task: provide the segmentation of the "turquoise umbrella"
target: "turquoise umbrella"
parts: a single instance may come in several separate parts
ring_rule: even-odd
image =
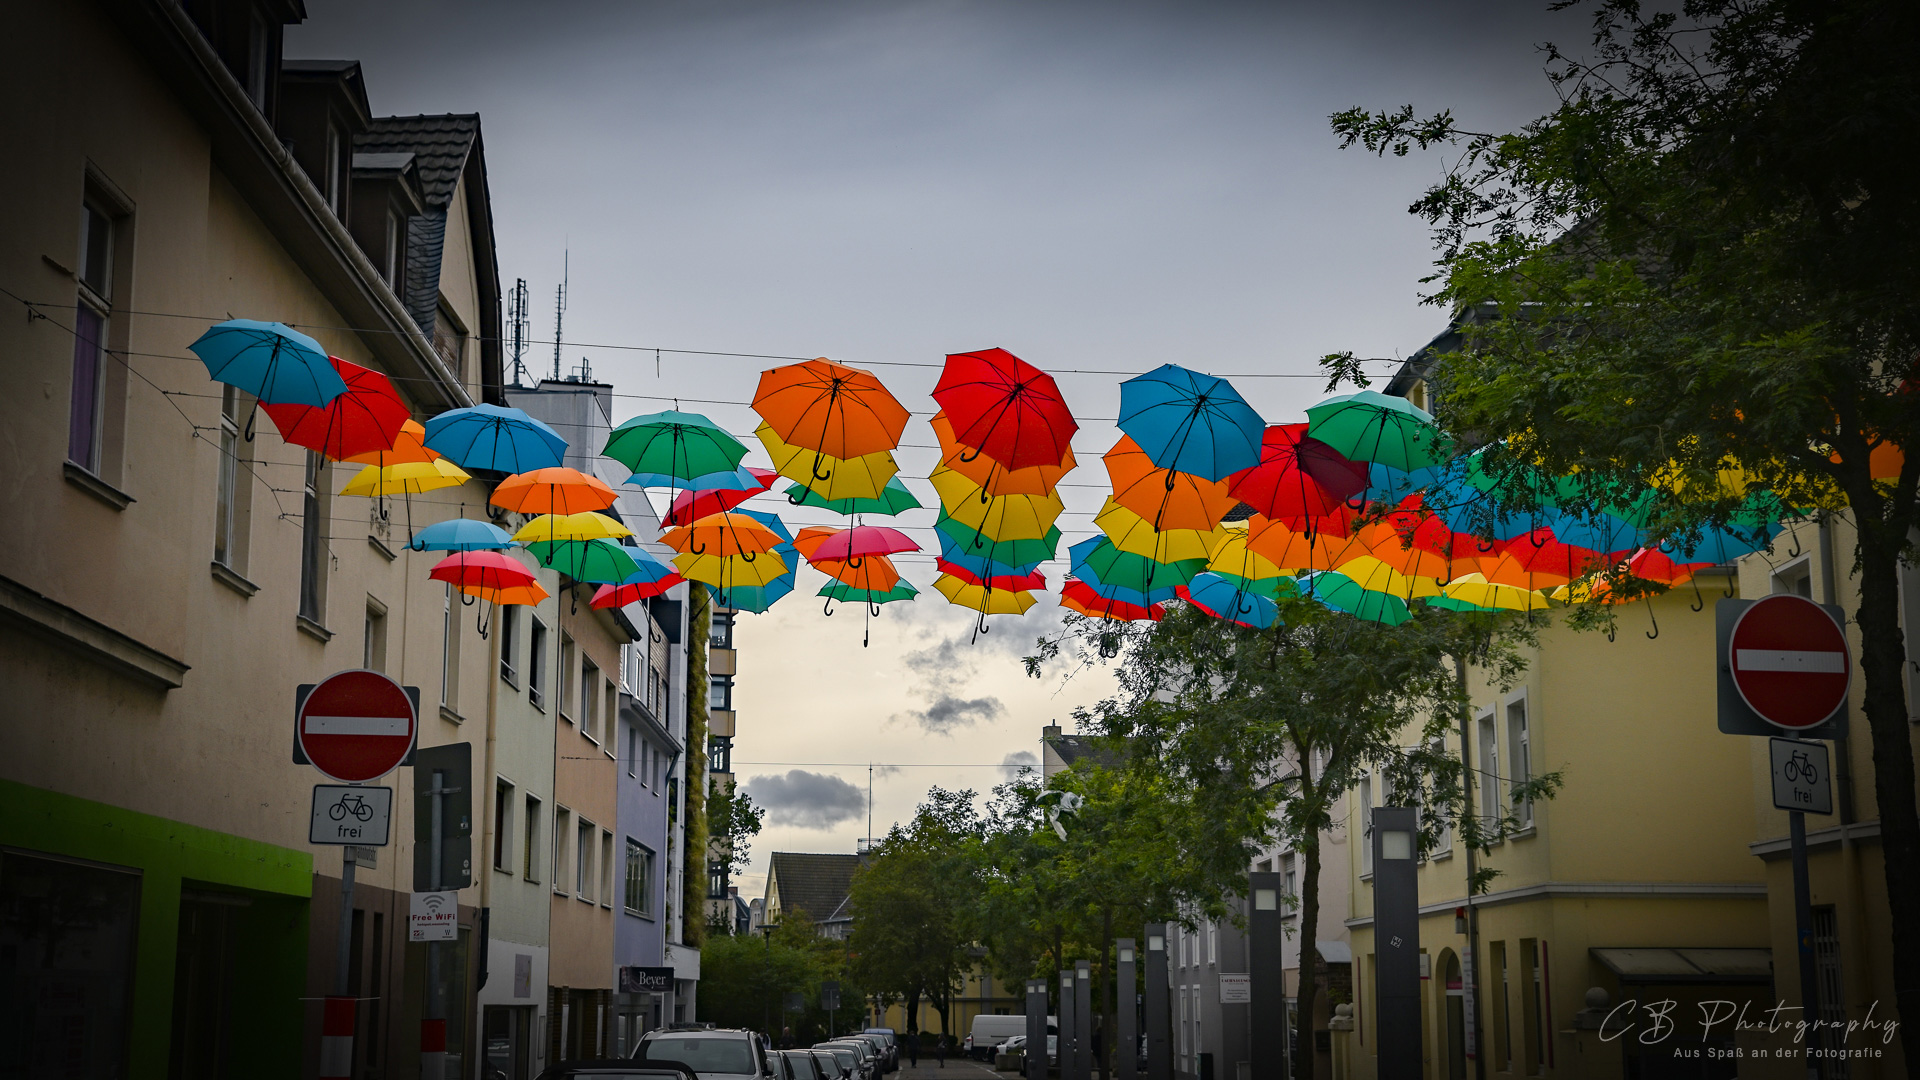
[[[510,534],[488,522],[462,518],[456,518],[432,524],[420,530],[408,545],[412,550],[427,551],[469,551],[500,549],[512,546]]]
[[[483,403],[442,413],[425,422],[424,445],[466,469],[484,469],[510,474],[562,466],[569,443],[543,422],[519,409]]]
[[[1226,380],[1168,364],[1122,383],[1118,427],[1142,449],[1155,467],[1197,475],[1208,481],[1221,481],[1232,473],[1260,465],[1266,424]]]
[[[212,378],[253,395],[261,404],[297,404],[322,408],[348,388],[319,342],[280,323],[245,319],[234,319],[214,325],[188,346],[205,364]]]

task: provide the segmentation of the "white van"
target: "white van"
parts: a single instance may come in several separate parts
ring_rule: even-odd
[[[1023,1015],[993,1015],[981,1014],[974,1018],[971,1031],[966,1038],[964,1049],[968,1056],[991,1063],[1001,1043],[1014,1036],[1024,1036],[1027,1032],[1027,1018]],[[1049,1033],[1056,1031],[1055,1018],[1050,1016],[1047,1020]]]

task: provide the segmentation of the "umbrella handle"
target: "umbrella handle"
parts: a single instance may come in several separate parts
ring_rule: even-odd
[[[1690,605],[1691,610],[1698,613],[1704,609],[1704,597],[1699,588],[1696,576],[1690,576],[1689,580],[1696,595],[1696,600],[1694,604]]]
[[[823,459],[823,455],[817,452],[810,471],[813,477],[818,480],[825,481],[830,480],[832,475],[831,470],[825,473],[820,472],[820,467]]]
[[[697,556],[705,554],[707,550],[705,546],[694,541],[690,540],[689,545],[689,551]]]
[[[254,442],[255,426],[258,408],[258,398],[250,409],[243,436],[245,442],[250,443]]]
[[[1655,639],[1659,636],[1659,629],[1655,612],[1650,597],[1648,603],[1649,616],[1652,623],[1652,630],[1646,633],[1646,637],[1650,640]]]
[[[463,591],[461,592],[462,599],[461,602],[462,606],[472,606],[477,602],[475,597]]]
[[[802,505],[802,498],[798,496],[791,490],[787,494],[787,499],[790,504],[795,506]],[[803,486],[799,489],[810,492],[811,491]]]
[[[859,569],[863,563],[864,557],[851,557],[845,561],[849,569]]]
[[[570,615],[577,615],[578,607],[577,603],[578,597],[578,591],[572,584],[568,587],[570,602]]]
[[[744,561],[750,563],[754,561],[757,557],[757,553],[753,552],[743,552],[739,553]]]
[[[991,497],[984,486],[980,490],[979,501],[984,505],[991,503]]]
[[[968,446],[969,447],[965,447],[966,452],[959,456],[957,460],[961,463],[970,463],[978,458],[983,451],[981,449]]]
[[[833,615],[832,606],[835,598],[829,595],[823,607],[823,615],[830,617]]]
[[[1787,553],[1786,558],[1790,559],[1797,558],[1801,552],[1800,542],[1797,527],[1791,533],[1793,540],[1793,548]]]
[[[877,616],[882,612],[879,604],[869,601],[869,616]]]

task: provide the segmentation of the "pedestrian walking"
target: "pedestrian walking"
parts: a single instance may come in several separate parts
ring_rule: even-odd
[[[920,1038],[918,1032],[909,1032],[907,1044],[910,1066],[917,1067]]]
[[[940,1068],[944,1068],[946,1052],[946,1037],[944,1033],[935,1039],[935,1049],[938,1062]]]

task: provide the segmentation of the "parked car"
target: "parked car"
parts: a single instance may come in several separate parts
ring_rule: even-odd
[[[824,1049],[812,1049],[805,1052],[814,1056],[826,1073],[828,1080],[855,1080],[857,1063],[850,1051],[843,1051],[837,1056],[833,1051]]]
[[[669,1068],[674,1064],[683,1065],[701,1080],[770,1080],[774,1076],[758,1035],[748,1030],[711,1028],[690,1030],[654,1030],[643,1035],[632,1056],[635,1061],[656,1061]]]
[[[839,1080],[837,1067],[831,1074],[814,1052],[806,1050],[787,1050],[779,1052],[779,1056],[784,1059],[792,1080]]]
[[[1026,1033],[1026,1017],[1022,1015],[1000,1015],[982,1014],[974,1017],[972,1027],[963,1044],[963,1048],[967,1055],[990,1064],[1000,1046],[1006,1039]]]
[[[839,1060],[845,1072],[845,1080],[873,1080],[870,1067],[862,1060],[860,1053],[851,1046],[837,1043],[821,1043],[812,1048],[830,1053]]]
[[[846,1037],[864,1041],[873,1047],[879,1061],[879,1068],[882,1073],[892,1073],[897,1067],[897,1057],[885,1038],[871,1032],[859,1032]]]
[[[863,1067],[867,1072],[867,1080],[878,1080],[882,1073],[882,1062],[880,1054],[871,1043],[863,1039],[848,1036],[829,1041],[827,1045],[844,1047],[854,1052],[859,1058]]]
[[[662,1064],[638,1067],[629,1059],[598,1059],[566,1061],[550,1066],[540,1074],[538,1080],[696,1080],[691,1072]]]

